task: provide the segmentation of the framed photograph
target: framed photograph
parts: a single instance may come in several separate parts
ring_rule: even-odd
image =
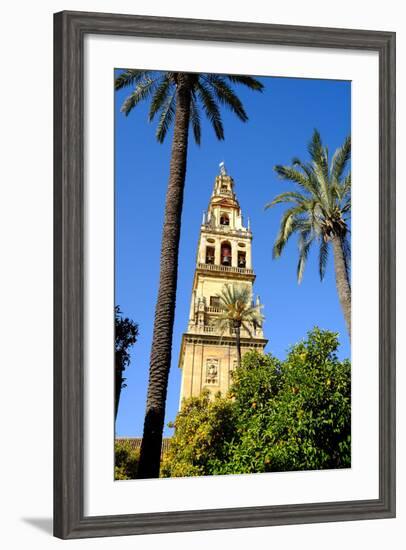
[[[54,324],[54,535],[63,539],[395,517],[395,34],[388,32],[62,11],[54,17],[54,197]]]

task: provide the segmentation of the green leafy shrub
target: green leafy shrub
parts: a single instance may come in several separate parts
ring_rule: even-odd
[[[307,340],[292,347],[285,361],[279,364],[272,358],[259,356],[255,358],[247,354],[231,390],[236,396],[238,438],[234,440],[229,452],[229,460],[220,467],[219,473],[242,473],[276,471],[309,470],[350,467],[351,450],[350,361],[338,361],[336,353],[338,344],[337,335],[331,332],[314,329],[308,336]],[[268,388],[265,382],[265,392],[263,382],[269,380]],[[263,383],[258,391],[258,381]]]
[[[115,480],[124,480],[135,479],[136,477],[139,459],[139,449],[133,449],[129,441],[123,440],[119,440],[115,442]]]
[[[236,422],[235,415],[235,409],[231,400],[222,398],[218,395],[211,401],[207,390],[198,397],[194,397],[184,400],[182,408],[171,427],[175,427],[175,433],[171,440],[168,451],[166,452],[161,465],[161,477],[179,477],[204,475],[212,473],[215,464],[227,459],[225,442],[233,436]]]

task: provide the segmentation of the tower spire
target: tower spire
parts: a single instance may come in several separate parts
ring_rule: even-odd
[[[220,175],[225,176],[227,175],[226,167],[225,166],[225,162],[223,161],[222,160],[219,164],[220,171]]]

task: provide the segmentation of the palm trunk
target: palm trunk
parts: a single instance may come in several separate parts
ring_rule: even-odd
[[[167,191],[161,249],[159,289],[155,312],[153,335],[150,360],[149,381],[146,410],[137,478],[153,478],[159,476],[161,450],[169,372],[171,361],[172,341],[177,281],[178,257],[187,153],[189,120],[190,116],[190,89],[187,75],[179,74],[176,96],[176,109],[174,131],[172,146],[168,187]]]
[[[236,339],[237,359],[237,368],[240,368],[241,364],[241,351],[240,332],[240,325],[236,323],[234,327],[235,329]]]
[[[341,237],[337,236],[332,236],[332,242],[334,257],[334,265],[335,269],[336,285],[339,299],[344,316],[349,336],[351,337],[351,289],[348,277]]]

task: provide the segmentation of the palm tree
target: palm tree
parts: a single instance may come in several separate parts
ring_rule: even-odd
[[[146,411],[140,457],[138,478],[158,477],[164,420],[169,370],[171,361],[172,338],[177,280],[178,254],[187,154],[189,127],[191,127],[196,143],[201,144],[201,127],[200,106],[209,120],[218,139],[225,139],[219,105],[227,107],[243,122],[248,120],[244,107],[230,84],[241,84],[253,90],[262,91],[263,85],[257,80],[248,76],[169,72],[160,72],[126,69],[116,78],[115,85],[116,90],[131,86],[133,90],[123,103],[121,110],[126,116],[143,100],[150,99],[149,116],[150,122],[158,115],[156,135],[158,142],[163,142],[172,123],[174,127],[161,247],[159,290],[156,304],[150,366]]]
[[[250,288],[246,285],[235,285],[225,284],[221,292],[217,296],[219,300],[220,315],[215,320],[215,324],[222,334],[228,331],[235,333],[236,338],[237,360],[237,366],[241,367],[241,328],[245,329],[252,338],[252,333],[251,329],[261,326],[264,318],[260,311],[261,306],[253,304],[251,300],[251,293]]]
[[[298,283],[302,280],[304,269],[311,245],[317,241],[319,245],[319,270],[320,280],[324,278],[328,258],[329,246],[331,244],[333,252],[337,292],[349,334],[351,337],[351,302],[349,225],[351,206],[351,174],[346,170],[351,156],[351,140],[348,136],[341,147],[337,149],[333,156],[329,168],[329,155],[327,147],[323,147],[319,132],[315,129],[308,147],[311,162],[305,163],[296,158],[292,160],[292,166],[274,166],[275,170],[281,179],[291,181],[298,185],[299,191],[288,191],[277,196],[265,208],[269,208],[281,203],[287,203],[289,206],[282,216],[279,233],[273,246],[273,257],[279,257],[292,234],[298,233],[299,257],[297,268]]]

